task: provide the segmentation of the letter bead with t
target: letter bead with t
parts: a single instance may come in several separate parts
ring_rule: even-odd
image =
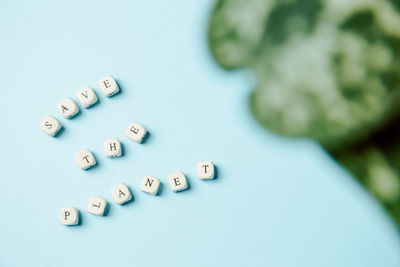
[[[79,167],[83,170],[85,170],[95,165],[96,163],[95,157],[93,155],[90,150],[86,149],[79,152],[75,155],[75,159]]]
[[[211,161],[208,161],[204,162],[198,162],[197,165],[197,175],[199,179],[214,179],[214,176],[215,172],[213,163]]]

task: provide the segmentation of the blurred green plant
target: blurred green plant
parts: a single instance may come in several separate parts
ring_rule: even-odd
[[[256,86],[250,97],[249,102],[252,112],[259,122],[273,132],[288,136],[301,136],[314,138],[355,176],[386,208],[400,227],[400,0],[217,0],[211,15],[209,30],[209,44],[213,55],[219,64],[226,69],[248,68],[254,72],[256,77]]]

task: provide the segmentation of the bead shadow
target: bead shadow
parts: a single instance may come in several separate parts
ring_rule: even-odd
[[[142,141],[141,140],[141,144],[147,144],[149,139],[150,139],[151,134],[152,136],[151,132],[147,131],[147,132]]]
[[[106,205],[103,215],[105,217],[109,215],[110,207],[111,205],[107,199],[107,201]]]
[[[60,129],[54,137],[55,138],[60,138],[60,136],[64,135],[64,134],[66,130],[66,128],[62,125]]]

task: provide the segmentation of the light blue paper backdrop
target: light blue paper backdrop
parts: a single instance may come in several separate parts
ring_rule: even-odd
[[[269,133],[257,124],[246,106],[252,77],[246,72],[227,73],[218,68],[209,54],[206,37],[208,17],[213,1],[39,1],[0,1],[0,83],[1,87],[0,180],[0,266],[230,266],[383,267],[400,266],[400,240],[396,228],[378,204],[314,142],[309,140],[289,140]],[[60,117],[55,105],[65,97],[74,97],[75,91],[87,84],[94,87],[101,102],[69,121]],[[133,191],[135,201],[123,207],[113,204],[109,188],[121,182],[127,183]],[[47,137],[39,128],[40,119],[49,114],[54,115],[65,125],[65,131],[57,138]],[[167,174],[180,170],[187,174],[191,189],[178,194],[171,193],[166,182]],[[216,181],[200,181],[195,176],[196,162],[209,159],[217,164],[219,176]],[[99,79],[110,74],[116,77],[122,90],[120,94],[108,99],[100,95],[96,84]],[[85,212],[89,198],[94,195],[105,197],[111,204],[108,217],[96,217]],[[130,121],[142,123],[151,133],[145,144],[136,144],[123,136]],[[82,226],[66,227],[59,224],[59,208],[75,205],[81,212]],[[85,148],[92,149],[99,165],[89,171],[80,171],[74,160],[74,153]],[[103,156],[103,139],[116,137],[123,143],[125,154],[122,158],[108,159]],[[143,175],[152,175],[160,178],[163,184],[161,195],[156,197],[139,192]]]

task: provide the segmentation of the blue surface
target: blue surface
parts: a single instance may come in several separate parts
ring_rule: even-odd
[[[207,20],[213,1],[115,1],[106,3],[99,1],[36,2],[1,1],[0,32],[1,123],[0,214],[0,266],[300,266],[383,267],[400,266],[400,240],[395,226],[377,203],[359,186],[355,180],[311,140],[286,139],[270,134],[255,122],[247,107],[250,76],[247,72],[226,73],[218,68],[209,54],[206,39]],[[62,119],[56,108],[57,103],[86,84],[94,86],[101,102],[70,120]],[[134,202],[122,207],[112,203],[110,188],[123,181],[133,189]],[[55,115],[65,126],[65,131],[57,138],[49,138],[39,128],[40,119],[49,114]],[[145,144],[137,144],[124,137],[125,129],[132,120],[141,123],[152,133]],[[116,77],[122,89],[120,94],[108,99],[99,94],[96,82],[110,73]],[[85,211],[89,198],[93,195],[105,197],[111,204],[108,217],[93,217]],[[199,181],[195,176],[196,162],[211,159],[218,167],[219,178],[214,181]],[[179,170],[187,174],[191,189],[174,195],[169,189],[166,180],[167,174]],[[81,212],[82,226],[66,227],[59,224],[59,208],[75,205]],[[109,160],[103,156],[102,143],[105,138],[120,138],[125,149],[125,157]],[[80,171],[74,160],[74,153],[85,148],[92,149],[98,161],[98,166],[88,171]],[[153,197],[139,191],[142,178],[146,174],[159,177],[163,184],[161,196]]]

